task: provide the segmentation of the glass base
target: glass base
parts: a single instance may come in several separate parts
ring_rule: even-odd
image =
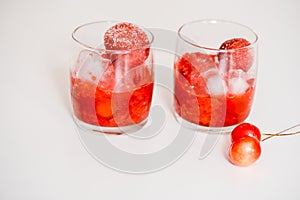
[[[218,127],[214,127],[202,126],[198,124],[193,123],[186,120],[179,115],[175,112],[175,115],[176,121],[184,127],[190,129],[192,129],[201,132],[214,134],[223,133],[229,133],[239,124],[231,125],[233,126]]]
[[[140,123],[126,126],[116,127],[108,127],[92,125],[84,122],[78,119],[77,117],[73,116],[75,122],[81,129],[94,132],[99,132],[109,134],[116,134],[131,133],[135,132],[139,130],[146,124],[147,120],[148,119],[146,119],[141,122]]]

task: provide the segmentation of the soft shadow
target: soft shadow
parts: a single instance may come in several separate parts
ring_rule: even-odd
[[[67,111],[72,116],[71,100],[70,93],[70,81],[68,64],[68,60],[64,57],[60,55],[50,54],[52,59],[47,62],[49,66],[47,68],[49,69],[48,73],[57,92],[57,94],[60,98],[62,103]]]

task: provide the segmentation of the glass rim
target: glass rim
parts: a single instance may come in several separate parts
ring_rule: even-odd
[[[252,48],[253,46],[257,45],[258,41],[258,35],[249,27],[240,23],[228,20],[214,19],[199,19],[201,20],[196,20],[185,23],[179,28],[177,33],[180,39],[189,44],[195,47],[203,49],[210,51],[223,52],[231,52],[238,51],[244,49]],[[251,43],[250,41],[250,45],[244,47],[233,49],[221,49],[209,47],[204,46],[196,44],[184,38],[184,36],[182,33],[182,31],[185,27],[194,23],[198,23],[215,24],[220,23],[227,24],[231,24],[239,26],[244,28],[248,30],[254,37],[254,39]]]
[[[82,24],[76,27],[73,31],[71,35],[73,40],[78,44],[83,47],[91,51],[97,52],[100,53],[105,53],[103,52],[118,54],[126,54],[132,52],[132,51],[141,49],[150,48],[150,47],[154,40],[154,36],[152,32],[146,28],[142,26],[129,22],[124,22],[126,23],[130,23],[142,29],[146,34],[148,38],[149,42],[149,43],[139,48],[136,48],[128,50],[111,50],[103,48],[92,47],[79,39],[78,39],[77,35],[76,35],[78,31],[84,27],[91,25],[98,24],[110,23],[113,24],[120,23],[123,21],[111,20],[101,20],[99,21],[95,21],[87,23]],[[150,35],[150,39],[149,37]]]

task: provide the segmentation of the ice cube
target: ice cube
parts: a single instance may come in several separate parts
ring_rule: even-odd
[[[219,69],[221,74],[226,74],[230,69],[231,64],[230,63],[231,59],[227,59],[225,58],[227,57],[222,54],[220,54],[219,57]]]
[[[239,77],[237,78],[242,78],[246,80],[248,76],[248,73],[247,73],[240,69],[236,69],[238,70],[230,70],[228,71],[226,77],[227,75],[228,79],[234,78]]]
[[[116,71],[113,64],[110,64],[105,67],[103,67],[103,72],[100,74],[99,75],[98,87],[102,89],[103,90],[113,90],[115,86],[117,78]]]
[[[218,70],[213,68],[208,70],[207,71],[202,73],[203,78],[205,79],[207,88],[210,95],[221,95],[226,94],[227,88],[226,89],[226,84],[223,78],[220,74]]]
[[[240,69],[237,70],[230,70],[227,75],[226,77],[228,86],[229,93],[232,94],[242,94],[246,92],[246,91],[250,86],[248,82],[249,78],[249,74]]]
[[[84,50],[82,51],[81,51],[78,57],[75,70],[76,76],[82,80],[85,80],[94,82],[98,82],[104,68],[108,65],[109,61],[109,60],[104,57],[100,54],[93,52],[85,50]]]
[[[246,80],[241,77],[235,77],[230,79],[229,80],[229,93],[232,94],[242,94],[246,92],[246,91],[249,87],[249,85]]]
[[[123,73],[123,70],[115,70],[116,82],[115,90],[118,91],[130,91],[143,85],[153,82],[153,76],[148,66],[144,64],[139,66],[132,68],[127,69],[129,70],[125,70]]]
[[[225,95],[227,90],[225,82],[220,75],[212,75],[214,76],[210,76],[206,81],[207,88],[210,95]]]

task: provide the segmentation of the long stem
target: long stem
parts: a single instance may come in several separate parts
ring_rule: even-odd
[[[281,131],[277,133],[265,133],[261,134],[268,137],[265,138],[261,140],[264,141],[271,138],[275,136],[286,136],[295,135],[300,133],[300,131],[285,133],[286,132],[297,127],[300,127],[300,124],[297,124],[287,129]]]

